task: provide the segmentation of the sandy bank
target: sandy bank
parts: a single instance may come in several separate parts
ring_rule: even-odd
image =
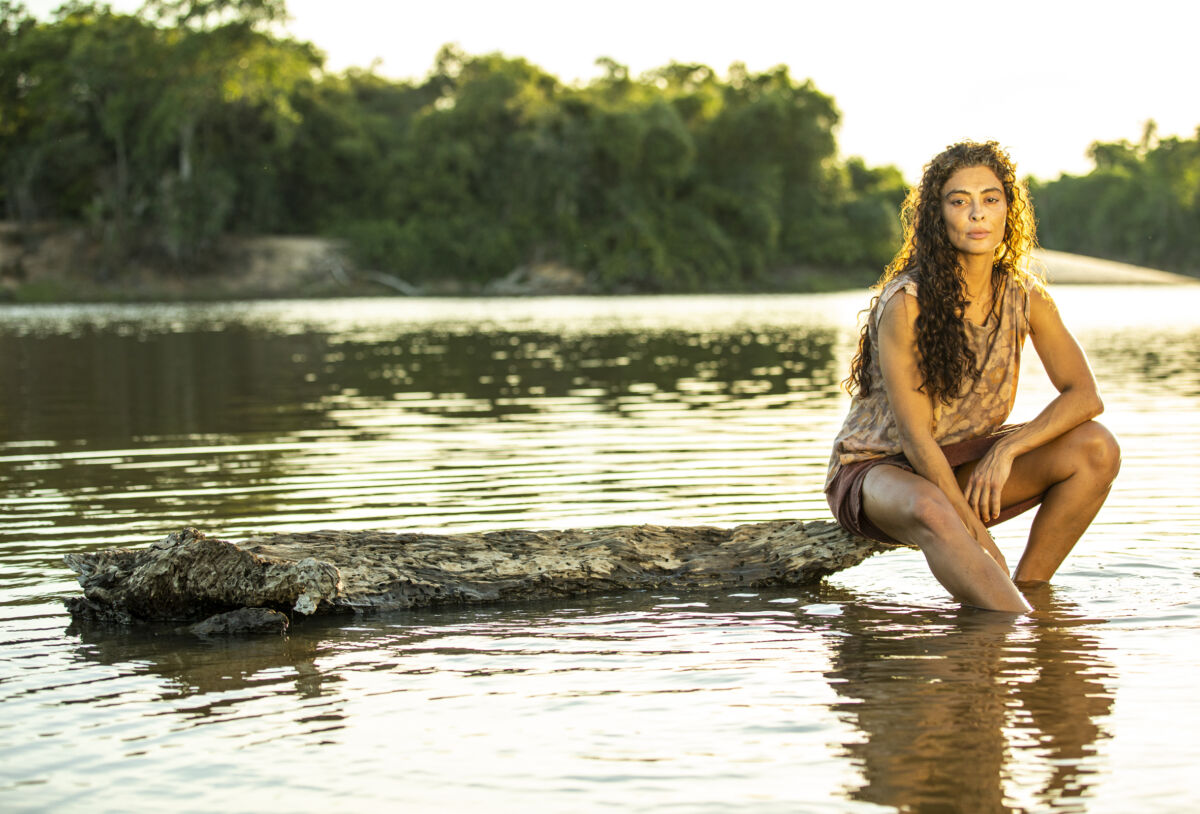
[[[1096,284],[1171,285],[1200,283],[1200,279],[1188,276],[1114,261],[1043,249],[1036,254],[1046,267],[1048,280],[1052,283],[1065,284]]]

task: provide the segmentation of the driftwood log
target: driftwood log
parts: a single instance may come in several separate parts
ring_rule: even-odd
[[[455,535],[345,531],[261,535],[235,545],[188,527],[142,549],[117,549],[65,555],[65,562],[78,576],[84,595],[66,600],[75,618],[129,623],[139,621],[193,621],[246,608],[263,608],[294,614],[368,613],[410,608],[569,597],[628,590],[694,587],[751,588],[813,584],[828,574],[854,565],[890,547],[851,535],[830,522],[775,521],[731,528],[634,526],[556,531],[513,530]]]

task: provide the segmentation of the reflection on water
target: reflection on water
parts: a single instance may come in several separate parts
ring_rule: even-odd
[[[684,750],[700,758],[689,770],[688,783],[702,782],[701,767],[720,768],[718,789],[747,780],[780,789],[836,779],[850,799],[907,810],[1019,811],[1080,810],[1099,771],[1096,742],[1108,737],[1101,723],[1111,710],[1113,670],[1077,609],[1052,597],[1034,598],[1041,614],[1020,622],[972,611],[924,611],[879,604],[845,589],[719,595],[701,592],[654,596],[641,594],[495,610],[408,613],[346,625],[327,622],[305,626],[288,639],[203,643],[164,631],[156,638],[117,636],[111,630],[71,629],[79,637],[72,672],[110,666],[103,693],[115,707],[158,707],[157,715],[122,724],[128,743],[164,737],[161,718],[175,734],[215,726],[236,743],[306,743],[347,757],[394,726],[405,733],[409,769],[434,773],[459,750],[440,729],[479,739],[472,751],[511,755],[503,764],[525,773],[547,745],[512,744],[512,727],[546,739],[596,771],[574,766],[574,781],[586,787],[614,777],[654,779],[642,792],[664,802],[669,795],[657,783],[681,771],[676,763],[661,774],[652,767]],[[435,799],[426,793],[384,780],[388,793],[417,804]],[[694,727],[677,720],[682,709],[703,709],[707,716]],[[499,779],[487,772],[479,781],[494,792]],[[570,734],[553,734],[555,721],[569,722]],[[153,678],[152,698],[145,698],[146,678]]]
[[[828,516],[820,491],[831,440],[846,407],[839,389],[862,296],[377,301],[112,308],[6,308],[0,311],[0,779],[0,808],[52,809],[158,807],[187,790],[197,810],[299,809],[336,798],[344,808],[488,805],[489,809],[767,811],[1184,811],[1193,808],[1190,776],[1200,745],[1178,722],[1195,719],[1200,560],[1195,533],[1200,517],[1200,294],[1194,290],[1061,289],[1058,302],[1089,353],[1107,399],[1105,420],[1122,441],[1125,465],[1107,506],[1030,618],[1013,622],[956,608],[912,551],[889,552],[811,588],[758,594],[619,595],[581,601],[303,623],[286,639],[205,642],[164,629],[125,631],[71,626],[58,599],[78,589],[60,561],[63,552],[148,541],[187,523],[235,538],[257,531],[322,527],[455,530],[653,522],[720,523]],[[1053,392],[1030,353],[1014,418],[1028,418]],[[1014,562],[1030,517],[999,526],[997,538]]]
[[[1105,680],[1113,668],[1101,657],[1098,639],[1077,628],[1087,621],[1073,617],[1074,607],[1045,595],[1033,599],[1038,612],[1030,624],[971,610],[904,612],[874,605],[860,597],[844,604],[845,613],[829,620],[834,667],[827,675],[833,688],[847,700],[835,706],[865,737],[846,746],[846,754],[863,768],[864,782],[851,792],[853,798],[909,810],[1017,811],[1022,810],[1080,810],[1098,770],[1096,740],[1108,736],[1099,723],[1111,710],[1113,695]]]
[[[773,484],[754,503],[775,503],[801,493],[795,480],[796,448],[811,447],[805,466],[818,471],[836,400],[835,332],[826,325],[782,326],[765,319],[752,330],[732,320],[689,331],[675,325],[622,324],[622,313],[554,335],[544,327],[506,330],[448,320],[413,326],[403,317],[367,326],[311,326],[301,331],[285,319],[240,323],[202,308],[140,324],[118,317],[107,323],[85,309],[78,323],[17,323],[2,340],[12,351],[0,357],[0,387],[17,396],[3,402],[7,436],[0,449],[15,527],[44,539],[68,536],[72,544],[113,524],[105,541],[126,543],[180,524],[218,521],[229,532],[304,527],[331,513],[357,527],[495,527],[502,524],[610,522],[620,514],[665,520],[662,505],[684,520],[728,521],[756,515],[755,505],[741,505],[748,483]],[[781,435],[797,446],[779,448]]]

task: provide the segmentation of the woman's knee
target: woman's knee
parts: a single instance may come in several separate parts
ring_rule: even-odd
[[[957,530],[962,524],[949,500],[942,491],[931,483],[927,487],[915,490],[908,501],[907,512],[912,522],[917,529],[928,534],[933,540],[942,540],[947,538],[952,530]]]
[[[863,483],[863,508],[870,521],[900,542],[924,548],[948,537],[955,521],[961,526],[950,500],[934,484],[909,472],[881,466],[871,469]]]
[[[1098,479],[1110,484],[1115,478],[1121,466],[1121,450],[1118,442],[1111,432],[1103,425],[1095,421],[1089,421],[1075,429],[1078,437],[1074,439],[1080,454],[1080,464]]]

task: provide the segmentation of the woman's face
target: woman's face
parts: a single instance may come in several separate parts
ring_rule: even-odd
[[[1007,209],[1007,202],[1002,183],[991,169],[981,166],[959,169],[945,183],[941,192],[942,213],[949,239],[961,255],[984,255],[992,257],[1004,238]]]

